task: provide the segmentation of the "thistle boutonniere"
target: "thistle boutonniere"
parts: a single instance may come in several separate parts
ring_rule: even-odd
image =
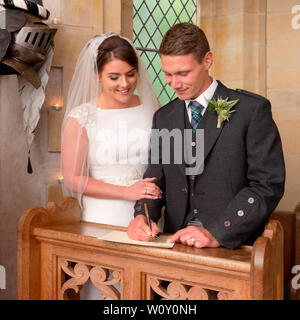
[[[226,120],[229,121],[230,118],[232,113],[236,111],[231,109],[239,100],[239,99],[228,101],[228,97],[225,99],[221,99],[223,98],[219,96],[217,100],[213,99],[209,100],[208,106],[208,110],[213,111],[211,112],[216,112],[218,116],[217,128],[221,128],[221,123]]]

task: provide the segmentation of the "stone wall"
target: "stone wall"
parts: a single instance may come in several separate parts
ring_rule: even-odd
[[[0,212],[0,264],[6,268],[6,290],[0,290],[0,299],[17,299],[17,223],[22,212],[30,206],[45,206],[49,200],[58,201],[61,196],[61,191],[56,179],[59,175],[60,159],[60,134],[61,122],[64,112],[53,111],[48,108],[52,103],[58,80],[62,85],[60,92],[62,105],[66,100],[69,84],[71,80],[78,55],[85,43],[95,35],[100,33],[113,31],[120,34],[122,26],[130,27],[130,23],[126,22],[126,12],[131,12],[130,1],[113,0],[113,11],[111,0],[44,0],[43,4],[51,13],[50,18],[46,23],[58,29],[55,38],[55,52],[53,60],[51,78],[47,90],[47,94],[31,152],[31,158],[33,169],[33,174],[27,174],[27,160],[26,143],[22,120],[22,111],[18,94],[18,79],[16,75],[8,76],[0,76]]]
[[[300,37],[300,0],[283,1],[277,0],[267,0],[267,31],[266,36],[267,66],[266,70],[267,84],[267,96],[272,103],[273,116],[279,128],[283,144],[287,172],[286,189],[284,197],[278,207],[283,210],[294,210],[295,206],[300,200],[300,132],[299,128],[300,120]],[[298,14],[292,12],[292,8],[297,9]]]
[[[300,132],[299,128],[300,114],[300,61],[299,57],[300,47],[300,0],[285,1],[279,0],[199,0],[200,15],[199,24],[206,34],[211,44],[211,49],[215,54],[214,64],[211,71],[215,78],[220,80],[233,89],[240,88],[258,93],[266,97],[271,101],[273,116],[278,127],[282,139],[287,171],[286,188],[285,194],[278,207],[281,210],[293,211],[300,198]]]

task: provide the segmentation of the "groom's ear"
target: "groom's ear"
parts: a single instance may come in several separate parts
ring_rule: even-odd
[[[209,51],[208,51],[203,58],[202,63],[205,67],[206,70],[208,71],[213,63],[213,52]]]

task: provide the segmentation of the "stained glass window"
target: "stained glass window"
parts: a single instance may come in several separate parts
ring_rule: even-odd
[[[162,106],[177,96],[172,89],[166,85],[164,75],[161,71],[161,65],[160,58],[157,52],[163,36],[172,25],[182,22],[189,22],[196,23],[196,13],[197,11],[196,0],[133,0],[133,7],[134,12],[133,17],[133,38],[134,44],[141,56],[147,68],[153,82],[154,89]]]

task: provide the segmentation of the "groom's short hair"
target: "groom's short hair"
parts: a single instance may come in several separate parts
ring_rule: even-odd
[[[192,53],[197,61],[201,64],[205,55],[210,49],[208,41],[205,34],[202,29],[195,25],[190,23],[185,22],[174,25],[170,28],[164,36],[161,43],[159,50],[159,55],[184,55]]]

